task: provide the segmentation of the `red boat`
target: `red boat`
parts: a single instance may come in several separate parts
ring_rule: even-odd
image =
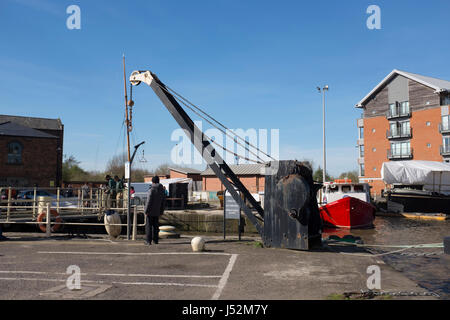
[[[376,209],[372,204],[350,196],[345,196],[344,198],[334,201],[319,208],[322,220],[325,226],[328,226],[342,228],[365,228],[372,227],[375,216]]]

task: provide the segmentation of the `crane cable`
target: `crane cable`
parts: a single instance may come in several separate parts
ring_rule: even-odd
[[[259,164],[264,164],[265,162],[258,155],[254,153],[238,142],[236,141],[241,146],[250,153],[256,156],[260,161],[257,161],[249,158],[245,156],[240,155],[230,150],[216,142],[211,138],[205,134],[203,133],[204,137],[205,137],[213,144],[217,146],[227,152],[235,156],[236,157],[243,159],[247,161]],[[187,105],[182,101],[176,97],[174,97],[177,101],[183,104],[192,111],[200,117],[209,123],[214,126],[212,123],[200,115],[194,110]],[[219,129],[219,128],[215,128],[222,132],[226,134],[226,133]]]
[[[250,150],[250,149],[243,145],[238,141],[220,128],[215,125],[210,121],[197,112],[183,101],[181,98],[177,98],[178,95],[173,97],[201,118],[223,133],[227,136],[233,139],[237,144],[241,146],[247,151],[258,158],[261,161],[257,161],[247,158],[249,157],[242,156],[232,151],[231,151],[219,144],[214,141],[205,134],[203,135],[208,138],[211,142],[221,148],[227,152],[232,154],[237,157],[243,159],[247,161],[256,163],[260,164],[264,164],[266,162],[255,153]],[[266,154],[265,153],[252,145],[250,143],[238,136],[233,132],[236,136],[262,153]],[[158,85],[161,89],[172,95],[168,90],[159,84]],[[208,115],[212,120],[217,122],[216,120]],[[199,110],[204,113],[201,109]],[[221,125],[225,128],[227,127]]]
[[[223,128],[223,129],[228,130],[238,138],[243,141],[248,145],[254,148],[255,149],[273,160],[277,160],[276,159],[272,157],[252,144],[236,134],[234,131],[228,128],[220,122],[211,116],[200,108],[178,93],[174,90],[167,86],[166,86],[168,90],[169,90],[174,94],[189,104],[193,107],[216,123]],[[216,128],[219,129],[216,126],[212,125]]]

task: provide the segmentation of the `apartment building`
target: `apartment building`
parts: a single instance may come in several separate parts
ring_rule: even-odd
[[[372,187],[371,191],[372,195],[380,195],[385,186],[381,178],[381,169],[383,162],[402,160],[422,160],[450,162],[450,120],[449,116],[450,94],[450,81],[443,80],[398,70],[394,70],[384,79],[355,106],[362,110],[362,117],[357,120],[359,156],[358,160],[360,181],[368,182]]]

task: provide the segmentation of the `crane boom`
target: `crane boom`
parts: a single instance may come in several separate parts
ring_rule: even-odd
[[[260,204],[256,201],[248,190],[234,173],[205,136],[203,132],[199,129],[162,82],[158,78],[156,75],[149,71],[134,71],[129,78],[132,85],[138,85],[143,82],[150,86],[168,110],[172,116],[190,139],[192,143],[234,199],[255,227],[261,236],[263,236],[263,227],[259,221],[263,221],[264,211]],[[254,214],[252,210],[247,204],[248,202],[256,211],[260,217]],[[242,197],[238,194],[237,191],[241,191]]]

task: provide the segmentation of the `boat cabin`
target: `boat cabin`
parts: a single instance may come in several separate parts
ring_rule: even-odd
[[[319,194],[318,201],[320,205],[324,205],[341,199],[347,196],[356,198],[366,202],[370,203],[370,185],[367,183],[354,183],[349,179],[338,179],[331,182],[325,182]]]

